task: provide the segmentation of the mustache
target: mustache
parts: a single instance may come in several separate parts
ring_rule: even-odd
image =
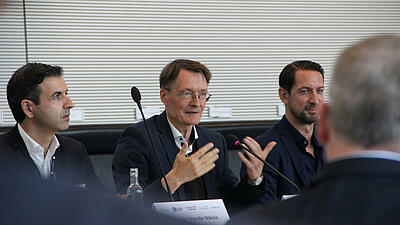
[[[63,112],[62,111],[61,117],[67,116],[70,115],[70,110],[68,109],[66,110]]]
[[[303,108],[306,110],[312,109],[316,109],[317,107],[318,106],[314,103],[311,103],[307,105]]]

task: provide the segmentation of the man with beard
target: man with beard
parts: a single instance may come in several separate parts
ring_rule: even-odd
[[[266,180],[266,194],[258,200],[264,204],[268,204],[274,201],[283,199],[281,197],[297,194],[300,189],[310,184],[312,179],[318,174],[324,163],[322,156],[323,149],[316,138],[315,123],[319,116],[319,107],[323,102],[324,82],[324,70],[318,63],[306,60],[292,62],[284,67],[279,77],[279,96],[281,100],[285,105],[285,114],[281,120],[271,129],[255,138],[263,149],[271,140],[277,143],[268,156],[266,160],[268,162],[292,181],[295,185],[291,184],[267,166],[263,167],[263,175]],[[246,170],[246,166],[242,165],[241,173],[243,175]]]
[[[91,162],[83,144],[75,140],[56,134],[59,130],[65,130],[69,128],[70,109],[74,108],[74,104],[68,95],[68,89],[63,76],[63,71],[61,67],[48,65],[40,63],[29,63],[14,72],[7,86],[7,98],[10,108],[17,123],[10,131],[0,136],[0,173],[6,176],[19,176],[38,181],[42,180],[55,181],[76,187],[104,191],[103,187],[95,173]]]

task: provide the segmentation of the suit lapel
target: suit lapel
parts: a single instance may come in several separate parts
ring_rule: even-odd
[[[162,163],[163,165],[164,172],[167,173],[171,170],[175,160],[176,156],[179,151],[175,143],[172,132],[167,119],[166,115],[166,111],[164,111],[159,117],[157,121],[157,126],[156,124],[159,134],[159,140],[161,144],[161,149],[155,149],[159,152],[161,162],[164,162],[163,158],[166,157],[167,161],[167,163]],[[182,187],[178,188],[177,192],[178,194],[178,200],[184,200],[184,195],[185,197],[183,185]]]
[[[164,151],[160,151],[162,155],[162,153],[164,153],[168,160],[169,164],[169,168],[163,168],[169,171],[172,167],[174,163],[177,154],[179,150],[178,149],[175,143],[172,132],[169,126],[166,116],[165,111],[160,115],[157,126],[160,135],[159,136],[160,141],[162,145],[162,147]]]
[[[288,129],[280,124],[279,129],[280,134],[282,138],[281,142],[284,146],[288,153],[296,171],[301,182],[302,182],[302,186],[303,186],[310,183],[310,179],[307,175],[304,165],[301,160],[301,159],[298,154],[299,154],[296,144],[292,136],[288,135],[290,132]]]
[[[213,169],[207,173],[203,175],[204,186],[206,191],[206,197],[209,198],[218,198],[218,193],[215,193],[216,189],[212,187],[215,187],[215,183],[216,181],[212,178],[216,177],[212,174],[215,172],[215,169]],[[203,134],[197,125],[196,128],[198,135],[198,139],[196,140],[197,146],[198,149],[202,147],[208,143],[209,141],[209,139],[205,136],[204,132]]]
[[[27,169],[32,171],[32,173],[36,176],[40,178],[41,176],[39,171],[36,165],[30,156],[26,146],[19,132],[17,125],[10,131],[10,142],[14,150],[18,152],[15,154],[17,158],[16,161],[19,162],[23,163],[23,165],[27,165],[28,167]]]

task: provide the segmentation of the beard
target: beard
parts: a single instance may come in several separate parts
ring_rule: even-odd
[[[296,118],[296,120],[303,124],[308,124],[306,125],[312,124],[318,119],[319,115],[320,114],[309,114],[308,115],[307,110],[316,108],[316,104],[308,104],[299,112],[295,111],[292,107],[289,106],[289,109],[294,117]]]

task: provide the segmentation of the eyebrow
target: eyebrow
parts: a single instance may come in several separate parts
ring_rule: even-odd
[[[299,87],[298,90],[303,89],[314,89],[312,87],[306,86],[301,86],[303,87]],[[323,85],[318,87],[315,89],[325,88],[325,86]]]
[[[188,91],[195,92],[191,89],[186,88],[186,89],[181,90],[184,91]],[[200,92],[203,91],[207,91],[207,89],[203,89],[199,90]]]
[[[54,93],[50,95],[50,99],[51,98],[56,95],[59,94],[63,94],[63,93],[62,91],[54,91],[56,92],[52,92]],[[64,93],[69,93],[68,92],[68,89],[66,89],[66,91]]]

